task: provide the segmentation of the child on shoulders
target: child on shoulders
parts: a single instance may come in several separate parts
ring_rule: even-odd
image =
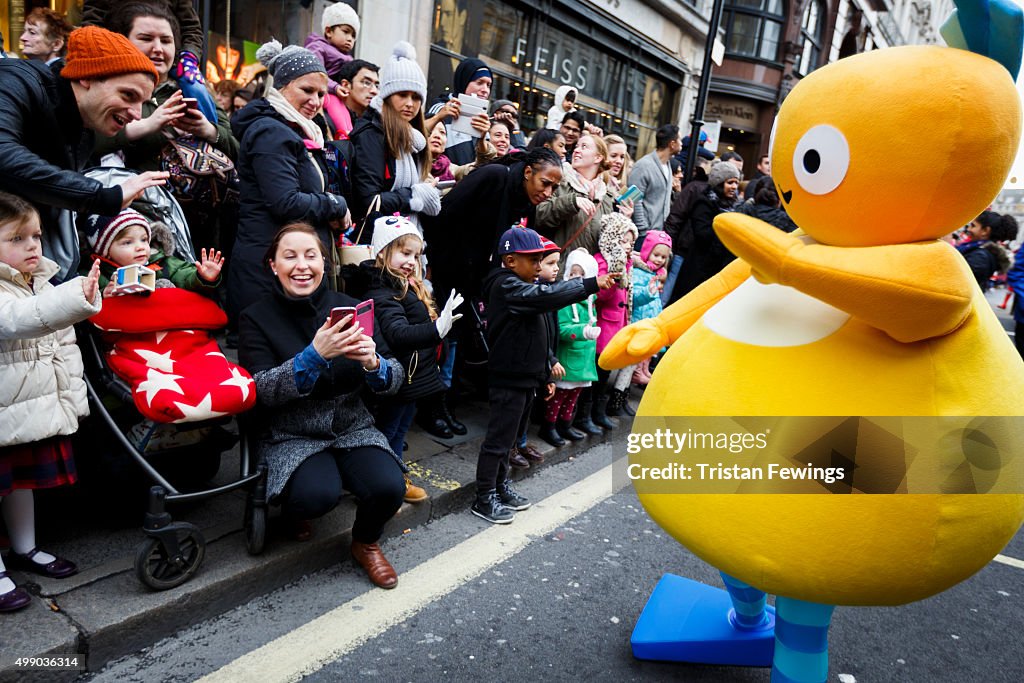
[[[353,59],[352,53],[360,26],[360,20],[355,10],[343,2],[337,2],[324,9],[322,17],[322,35],[312,32],[305,40],[304,47],[320,58],[328,74],[328,92],[324,100],[324,109],[337,129],[351,130],[352,122],[343,100],[347,95],[340,84],[342,68]]]

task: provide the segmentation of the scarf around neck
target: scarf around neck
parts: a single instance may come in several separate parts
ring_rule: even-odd
[[[283,118],[299,127],[304,138],[312,143],[314,149],[322,149],[324,145],[324,138],[322,130],[315,122],[299,113],[276,88],[270,88],[265,96],[266,100]]]

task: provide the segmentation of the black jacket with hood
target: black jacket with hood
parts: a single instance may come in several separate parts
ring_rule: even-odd
[[[75,277],[79,258],[77,235],[70,221],[60,222],[61,209],[113,217],[121,210],[122,192],[119,186],[106,188],[98,181],[81,174],[93,152],[94,134],[84,126],[70,82],[40,62],[14,59],[0,59],[0,189],[30,201],[39,210],[43,232],[44,254],[57,262],[62,268],[56,279]]]
[[[551,284],[536,284],[525,282],[510,270],[500,267],[490,272],[484,283],[484,294],[488,299],[487,320],[487,336],[490,349],[489,364],[489,386],[529,389],[546,382],[549,378],[551,361],[548,313],[581,301],[598,291],[597,278],[565,280]]]
[[[351,162],[352,204],[352,218],[361,222],[375,196],[381,195],[380,215],[391,215],[397,212],[407,216],[411,211],[412,188],[393,188],[396,169],[396,159],[388,153],[381,115],[372,107],[368,107],[363,116],[356,121],[349,136],[353,158]],[[372,236],[372,225],[367,225],[359,242],[369,243]]]
[[[374,300],[374,315],[379,334],[386,342],[392,354],[404,366],[405,372],[401,386],[395,398],[404,402],[409,402],[446,391],[445,385],[441,382],[437,359],[437,350],[441,340],[434,322],[430,318],[426,305],[419,299],[410,287],[402,297],[400,284],[369,260],[359,265],[369,285],[364,297]]]
[[[273,277],[264,261],[267,251],[279,229],[291,221],[311,223],[328,249],[331,242],[330,221],[343,219],[347,209],[345,198],[325,191],[327,174],[322,150],[308,150],[299,131],[275,110],[265,98],[251,101],[231,119],[232,131],[241,144],[237,168],[240,180],[238,232],[231,256],[229,276],[229,314],[235,317],[248,305],[272,294]]]

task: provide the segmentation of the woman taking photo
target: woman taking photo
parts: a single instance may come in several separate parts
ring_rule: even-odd
[[[426,79],[416,61],[414,48],[404,41],[394,46],[392,57],[382,69],[380,90],[364,114],[356,123],[350,135],[353,150],[352,193],[354,215],[363,218],[380,197],[378,213],[384,215],[399,213],[407,216],[415,225],[419,225],[418,213],[434,216],[440,211],[440,198],[436,188],[437,180],[431,175],[432,157],[427,141],[422,109],[426,91]],[[360,240],[368,244],[373,236],[364,232]]]
[[[252,421],[263,428],[256,445],[259,456],[268,464],[267,498],[282,505],[284,517],[301,529],[303,523],[326,514],[337,505],[344,488],[358,499],[351,552],[375,585],[393,589],[398,576],[377,545],[385,526],[401,505],[406,488],[401,462],[390,449],[359,396],[365,388],[382,395],[396,394],[405,375],[399,362],[379,354],[376,343],[349,314],[334,321],[331,310],[340,306],[355,306],[358,302],[345,294],[329,291],[323,281],[326,260],[323,245],[314,227],[294,222],[281,229],[272,240],[264,265],[273,278],[272,294],[245,310],[239,324],[239,360],[251,373],[256,384],[259,419]]]
[[[574,248],[582,247],[592,254],[597,253],[602,217],[617,210],[628,218],[632,217],[632,203],[627,203],[617,207],[614,196],[603,178],[604,171],[609,170],[608,149],[603,139],[586,133],[578,142],[572,156],[571,169],[567,170],[552,198],[537,207],[535,229],[552,240],[562,248],[563,257]]]
[[[713,165],[709,174],[708,186],[694,201],[689,220],[693,234],[693,243],[682,266],[671,297],[673,302],[715,275],[736,257],[721,243],[712,226],[713,220],[718,214],[736,210],[739,204],[739,183],[740,173],[732,163],[719,161]]]
[[[218,108],[216,124],[210,122],[196,106],[189,106],[177,81],[169,77],[181,41],[178,21],[172,12],[159,4],[132,2],[118,6],[106,19],[106,27],[125,36],[151,60],[159,76],[152,98],[142,103],[142,118],[128,123],[115,137],[97,139],[94,157],[98,159],[110,152],[121,152],[126,167],[138,171],[162,171],[162,157],[171,137],[178,138],[187,135],[210,144],[233,160],[238,158],[239,145],[232,133],[227,113]],[[184,202],[182,204],[194,244],[222,246],[218,230],[218,216]]]
[[[239,218],[237,237],[230,259],[228,313],[234,319],[250,304],[267,298],[273,290],[273,279],[265,266],[265,255],[280,225],[301,220],[313,226],[323,244],[331,244],[331,228],[341,229],[349,222],[345,198],[327,191],[327,171],[324,153],[324,132],[313,119],[321,109],[327,86],[327,75],[322,63],[314,54],[298,46],[283,47],[276,41],[271,41],[257,50],[257,56],[271,73],[274,83],[263,98],[255,99],[233,117],[232,126],[241,143],[238,167],[240,182]]]

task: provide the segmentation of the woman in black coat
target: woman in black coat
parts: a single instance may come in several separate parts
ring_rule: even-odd
[[[683,263],[671,299],[675,301],[715,275],[736,257],[722,243],[713,230],[713,220],[718,214],[735,210],[739,194],[739,172],[731,162],[716,162],[709,174],[708,188],[697,197],[690,212],[689,222],[692,229],[693,242],[686,259]]]
[[[234,320],[248,305],[271,295],[273,281],[263,263],[266,251],[277,231],[288,222],[301,221],[313,225],[324,244],[331,244],[331,228],[344,226],[349,220],[345,198],[327,191],[327,170],[323,151],[324,134],[313,119],[320,110],[327,87],[327,75],[321,62],[313,53],[295,45],[283,49],[273,40],[259,49],[258,54],[274,76],[275,87],[270,89],[265,97],[255,100],[234,115],[231,123],[234,134],[240,142],[238,169],[240,184],[238,235],[230,257],[228,313]]]
[[[418,215],[436,215],[440,209],[440,198],[436,188],[437,181],[430,173],[432,163],[430,150],[427,144],[422,108],[426,90],[426,79],[415,60],[415,51],[409,43],[399,42],[393,49],[392,56],[382,69],[380,90],[363,115],[355,124],[349,136],[352,148],[351,184],[354,215],[363,220],[378,196],[381,204],[375,213],[386,216],[401,213],[418,225]],[[370,244],[372,235],[364,231],[359,241]]]
[[[400,507],[405,489],[402,463],[374,423],[360,396],[366,388],[382,396],[396,393],[405,374],[397,360],[383,357],[381,337],[369,337],[349,315],[333,322],[332,308],[357,305],[350,296],[328,290],[323,281],[325,263],[324,248],[312,226],[296,222],[282,229],[273,239],[266,263],[273,274],[272,294],[244,310],[239,323],[239,362],[252,373],[257,393],[257,454],[268,466],[267,494],[270,500],[281,503],[285,518],[298,526],[335,508],[344,489],[355,495],[358,505],[352,532],[352,553],[376,586],[393,588],[398,577],[377,544],[385,525]]]

